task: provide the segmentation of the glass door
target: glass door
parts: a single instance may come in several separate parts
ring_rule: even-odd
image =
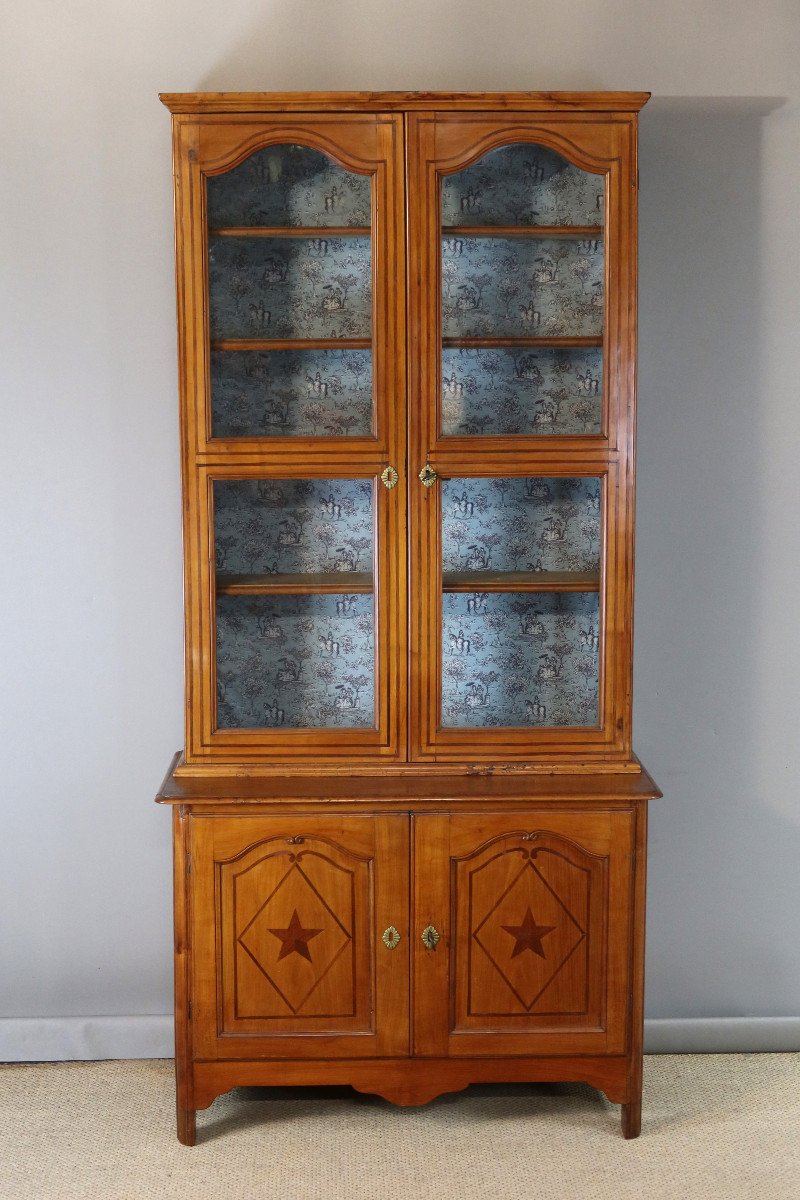
[[[411,594],[423,596],[412,621],[416,696],[415,754],[422,758],[551,758],[619,751],[627,633],[619,627],[627,554],[623,463],[625,395],[621,394],[619,216],[616,204],[620,186],[605,129],[582,126],[570,117],[536,122],[535,117],[425,114],[411,122],[411,228],[416,230],[418,261],[409,264],[417,312],[411,318],[424,332],[412,366],[412,439],[421,488],[412,489],[413,546]]]
[[[196,451],[186,467],[196,483],[188,519],[194,564],[189,566],[190,746],[198,759],[397,758],[404,700],[404,511],[396,485],[404,472],[403,371],[388,348],[403,333],[399,154],[402,148],[395,118],[357,114],[334,119],[273,117],[256,126],[227,123],[199,126],[195,159],[188,168],[193,214],[203,213],[200,234],[193,224],[191,250],[195,282],[204,304],[195,306],[185,336],[196,336],[202,370],[186,381],[187,429]]]

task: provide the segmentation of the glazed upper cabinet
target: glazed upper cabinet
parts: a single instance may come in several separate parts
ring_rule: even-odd
[[[186,762],[190,766],[402,762],[630,762],[633,368],[635,325],[635,122],[626,114],[614,119],[566,110],[548,113],[417,112],[203,116],[176,122],[179,312],[185,445],[189,705]]]

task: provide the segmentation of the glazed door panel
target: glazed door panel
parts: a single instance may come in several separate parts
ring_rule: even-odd
[[[176,127],[179,311],[184,412],[189,449],[194,452],[250,454],[266,451],[287,456],[373,456],[381,452],[396,454],[403,436],[404,360],[396,349],[404,343],[403,154],[402,118],[385,114],[275,115],[261,119],[179,120]]]
[[[632,524],[628,469],[633,398],[634,298],[633,129],[626,123],[599,123],[567,113],[539,118],[535,114],[428,113],[408,117],[409,322],[419,332],[410,347],[409,402],[410,594],[418,599],[411,611],[411,757],[424,761],[549,759],[556,763],[584,754],[596,761],[628,758],[631,644],[629,579],[632,573]]]
[[[294,815],[275,817],[196,817],[191,822],[191,880],[195,1013],[193,1017],[196,1055],[211,1058],[376,1056],[408,1054],[408,817],[404,815],[326,817]]]
[[[633,122],[597,122],[575,114],[465,113],[409,114],[407,129],[410,315],[419,335],[410,349],[410,387],[416,449],[422,454],[474,450],[493,456],[525,451],[556,454],[626,448],[633,388],[632,365],[635,346],[635,127]]]
[[[612,1054],[625,1051],[630,969],[630,907],[633,871],[633,815],[630,811],[556,812],[541,810],[505,814],[420,816],[414,819],[415,881],[414,917],[415,1053],[426,1055],[533,1055],[567,1053]],[[433,926],[440,938],[433,948],[423,942],[422,932]]]

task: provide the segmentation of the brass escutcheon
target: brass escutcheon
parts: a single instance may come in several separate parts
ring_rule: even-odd
[[[429,463],[426,464],[419,474],[419,478],[423,485],[428,488],[432,487],[438,477],[437,473]]]
[[[387,489],[391,489],[395,487],[399,478],[398,473],[394,467],[389,464],[381,473],[380,479]]]
[[[440,935],[434,926],[430,925],[423,930],[421,935],[421,939],[428,950],[434,950],[440,939]]]
[[[401,936],[399,932],[395,927],[390,925],[384,932],[382,936],[382,939],[388,950],[392,950],[395,949],[401,940]]]

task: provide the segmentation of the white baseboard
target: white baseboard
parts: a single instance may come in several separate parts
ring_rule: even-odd
[[[174,1044],[172,1015],[154,1016],[74,1017],[52,1018],[0,1018],[0,1062],[167,1058],[172,1056]]]
[[[0,1018],[0,1062],[170,1058],[173,1053],[173,1028],[171,1015],[146,1016],[36,1018]],[[645,1049],[651,1054],[767,1052],[800,1051],[800,1018],[724,1018],[694,1019],[651,1019],[645,1023]]]
[[[712,1018],[654,1019],[645,1021],[645,1052],[653,1054],[702,1053],[792,1052],[800,1051],[800,1017],[743,1017],[739,1018]]]

